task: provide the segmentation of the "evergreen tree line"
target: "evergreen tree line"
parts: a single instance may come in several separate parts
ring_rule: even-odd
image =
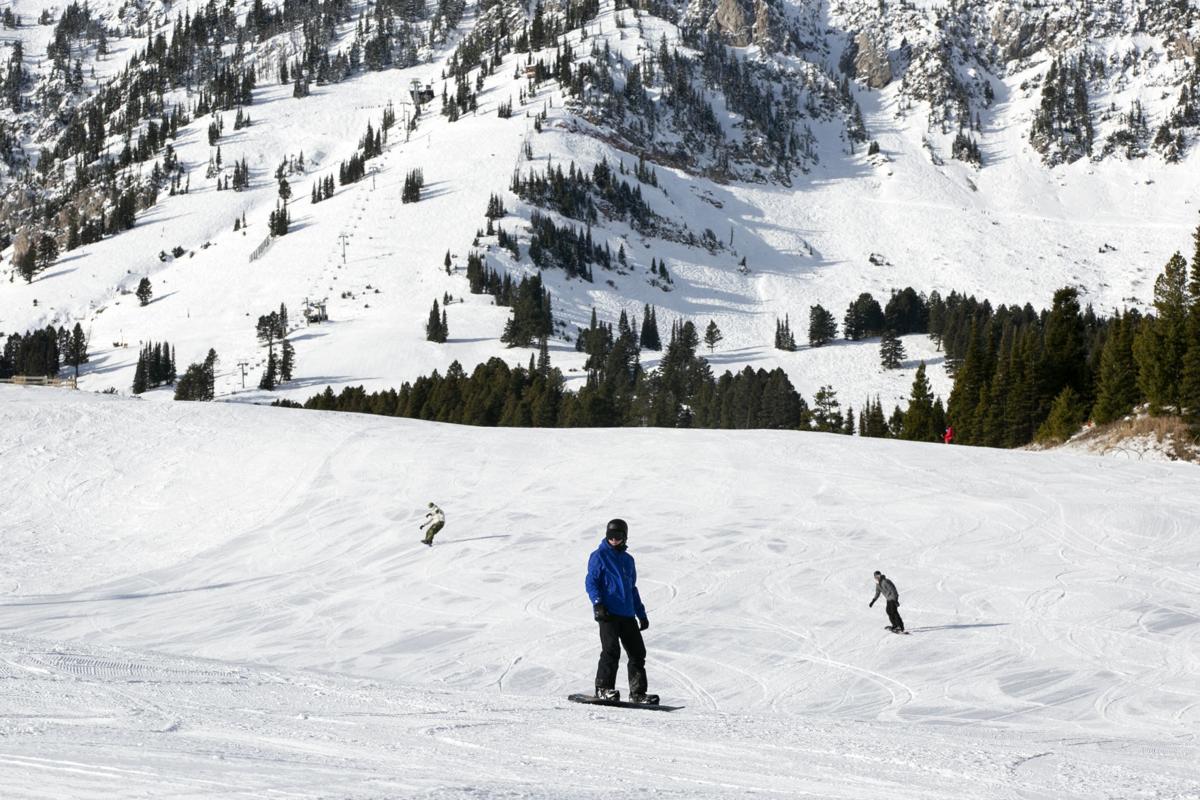
[[[1032,144],[1042,155],[1048,165],[1073,162],[1091,154],[1094,136],[1087,85],[1087,72],[1089,65],[1086,60],[1066,59],[1057,56],[1052,62],[1043,80],[1040,103],[1034,117],[1030,139]]]
[[[978,166],[982,166],[982,153],[977,142],[974,137],[960,129],[954,138],[951,149],[952,158]]]
[[[549,291],[544,289],[540,272],[532,276],[526,276],[517,284],[511,298],[512,315],[506,324],[500,340],[510,347],[521,346],[529,346],[532,342],[549,337],[553,330],[553,321],[551,297]]]
[[[329,175],[324,178],[319,178],[313,183],[311,197],[311,202],[315,204],[332,197],[335,190],[333,175]]]
[[[190,364],[185,372],[176,383],[174,399],[178,401],[213,401],[215,394],[215,365],[218,359],[215,350],[210,348],[204,361]]]
[[[1065,288],[1055,293],[1051,309],[1037,314],[1016,307],[993,310],[979,303],[967,320],[958,321],[964,352],[956,361],[955,382],[946,410],[960,442],[1005,447],[1021,446],[1033,440],[1058,441],[1072,435],[1086,419],[1100,424],[1120,419],[1145,402],[1153,414],[1179,414],[1194,424],[1200,423],[1200,228],[1189,276],[1188,261],[1176,252],[1156,281],[1152,315],[1128,310],[1103,318],[1080,306],[1077,289]]]
[[[63,365],[73,366],[77,376],[79,366],[88,362],[87,341],[80,324],[76,323],[73,329],[52,326],[20,334],[15,333],[8,336],[0,356],[0,378],[9,378],[15,376],[29,376],[56,377]]]
[[[1149,130],[1146,116],[1140,100],[1134,99],[1131,104],[1129,111],[1119,116],[1119,127],[1106,138],[1101,154],[1101,159],[1118,150],[1129,160],[1143,157],[1147,154],[1146,147],[1149,141]]]
[[[496,357],[478,366],[469,377],[455,361],[443,376],[437,372],[396,389],[367,394],[361,387],[347,387],[338,395],[329,388],[305,402],[303,408],[360,412],[487,426],[590,427],[635,426],[798,429],[853,433],[831,387],[823,387],[812,407],[796,392],[783,370],[746,369],[714,378],[706,360],[696,354],[700,339],[692,322],[675,322],[659,367],[646,373],[638,361],[638,336],[626,316],[614,326],[595,321],[579,336],[588,355],[586,384],[577,392],[565,391],[561,371],[551,366],[546,338],[539,338],[539,355],[530,357],[529,366],[512,368]],[[281,400],[277,405],[298,406]]]
[[[917,293],[911,286],[901,290],[892,290],[885,309],[870,293],[862,293],[850,303],[843,318],[842,333],[847,340],[854,341],[877,336],[893,339],[898,343],[898,336],[914,333],[931,333],[930,318],[940,320],[944,317],[944,304],[936,290],[928,297]],[[835,315],[820,304],[810,306],[809,316],[808,339],[810,346],[819,347],[834,340],[839,332]],[[775,349],[791,351],[797,348],[795,335],[790,326],[790,315],[786,315],[784,320],[776,320]]]
[[[139,354],[131,391],[136,395],[165,384],[174,384],[177,377],[175,363],[174,348],[165,342],[145,344]]]
[[[277,202],[276,208],[269,213],[268,230],[270,236],[277,237],[286,235],[289,230],[291,220],[290,213],[285,205],[281,205]]]
[[[628,220],[631,226],[641,232],[650,232],[657,217],[643,199],[640,186],[633,186],[616,176],[607,161],[603,159],[594,166],[590,175],[571,162],[566,173],[560,166],[547,169],[543,174],[531,169],[525,177],[515,173],[510,188],[517,196],[533,205],[549,209],[586,224],[596,224],[602,211],[610,219]]]
[[[559,226],[548,216],[535,209],[531,212],[530,223],[531,231],[529,249],[530,260],[539,268],[559,268],[565,271],[568,278],[580,278],[589,282],[593,281],[592,264],[598,264],[605,269],[611,269],[613,260],[611,251],[606,243],[602,246],[593,241],[590,226],[582,232],[570,225]]]
[[[339,166],[338,183],[343,186],[359,181],[366,175],[366,157],[357,152],[352,155],[348,161],[342,161]]]
[[[774,348],[786,351],[795,351],[797,348],[795,337],[790,327],[790,316],[786,315],[783,321],[776,319],[776,327],[774,343]]]
[[[1187,153],[1188,141],[1183,130],[1200,126],[1200,99],[1197,94],[1200,90],[1200,52],[1192,60],[1189,77],[1183,82],[1175,108],[1169,113],[1167,119],[1157,128],[1152,146],[1163,155],[1164,159],[1170,163],[1179,162]]]
[[[226,190],[241,191],[249,187],[250,179],[250,173],[248,165],[244,157],[240,160],[234,160],[232,175],[224,175],[220,150],[218,146],[212,172],[217,175],[216,190],[221,191]]]
[[[883,408],[878,396],[866,400],[858,415],[857,427],[859,436],[874,438],[894,438],[912,441],[934,442],[942,440],[947,424],[946,412],[941,397],[935,398],[927,376],[926,365],[922,361],[916,373],[906,408],[896,406],[889,417],[885,417]],[[853,424],[853,412],[847,414],[847,424]]]
[[[402,203],[410,203],[419,202],[421,190],[424,185],[424,177],[422,167],[407,171],[402,191]]]

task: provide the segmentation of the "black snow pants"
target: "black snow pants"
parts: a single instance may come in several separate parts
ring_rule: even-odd
[[[434,537],[444,526],[444,522],[434,522],[427,530],[423,542],[430,545],[433,541]]]
[[[630,695],[646,694],[647,688],[647,678],[645,670],[646,649],[636,618],[611,616],[606,620],[598,623],[602,650],[600,655],[596,679],[596,689],[614,689],[622,646],[625,651],[628,663],[628,679]]]
[[[890,622],[893,628],[902,631],[904,630],[904,623],[898,611],[898,602],[893,600],[887,600],[886,607],[886,611]]]

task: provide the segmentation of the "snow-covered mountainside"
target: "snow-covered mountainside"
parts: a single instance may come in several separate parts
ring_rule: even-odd
[[[0,387],[0,504],[0,781],[6,797],[501,797],[546,798],[812,796],[839,798],[1193,798],[1200,794],[1200,607],[1197,603],[1200,511],[1192,467],[783,432],[504,430],[224,404],[161,404],[44,389]],[[651,690],[685,709],[669,714],[582,708],[564,695],[591,688],[598,646],[582,576],[607,518],[625,516],[651,626],[646,632]],[[888,634],[880,605],[869,610],[875,568],[895,579],[910,637]],[[429,550],[416,529],[431,498],[447,511],[447,525]]]
[[[494,355],[526,364],[531,350],[500,343],[509,309],[472,290],[468,272],[518,277],[541,270],[553,304],[552,358],[570,377],[583,375],[573,340],[592,314],[614,324],[623,310],[636,322],[652,303],[664,332],[675,319],[715,320],[724,336],[710,359],[716,369],[781,366],[805,396],[830,383],[851,403],[879,393],[888,407],[905,395],[919,360],[940,364],[942,355],[923,337],[909,337],[902,369],[880,370],[877,338],[818,348],[803,347],[809,308],[820,303],[837,317],[863,291],[885,303],[891,289],[971,293],[995,303],[1048,304],[1053,289],[1071,284],[1100,309],[1147,305],[1155,275],[1196,225],[1196,2],[1047,4],[1000,0],[905,3],[797,0],[617,3],[424,2],[161,3],[69,5],[16,0],[4,20],[3,175],[0,332],[80,324],[90,342],[81,386],[129,392],[141,342],[169,342],[180,369],[216,350],[219,394],[253,400],[267,358],[254,322],[285,303],[298,367],[281,393],[300,400],[326,385],[385,388],[458,361],[469,367]],[[280,206],[280,176],[291,193],[287,235],[269,236],[269,218]],[[425,324],[435,299],[447,313],[447,342],[426,342]],[[773,349],[775,322],[788,316],[798,330],[799,351]],[[304,302],[324,299],[330,321],[298,331]],[[414,169],[424,174],[419,202],[404,202],[403,186]],[[414,81],[433,92],[418,112],[410,91]],[[933,368],[934,390],[945,396],[950,379]],[[144,278],[153,292],[145,306],[133,294]]]

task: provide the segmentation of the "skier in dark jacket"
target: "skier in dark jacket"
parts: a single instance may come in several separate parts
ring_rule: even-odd
[[[631,702],[656,704],[659,696],[647,694],[647,679],[645,669],[646,650],[641,633],[649,627],[649,620],[636,585],[636,569],[633,557],[627,553],[628,525],[623,519],[613,519],[608,523],[605,538],[589,558],[585,587],[593,607],[594,619],[598,623],[602,650],[596,677],[596,698],[619,701],[620,695],[614,687],[622,646],[628,659],[628,678]]]
[[[875,595],[868,607],[873,607],[874,602],[882,595],[886,601],[886,611],[891,623],[888,629],[898,633],[905,632],[904,623],[898,611],[899,602],[898,591],[892,581],[879,571],[875,571],[874,576],[877,586]]]

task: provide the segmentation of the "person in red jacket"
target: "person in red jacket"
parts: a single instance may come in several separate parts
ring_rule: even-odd
[[[948,444],[952,443],[954,436],[954,431],[952,426],[947,426],[944,433],[943,438],[944,443]]]

